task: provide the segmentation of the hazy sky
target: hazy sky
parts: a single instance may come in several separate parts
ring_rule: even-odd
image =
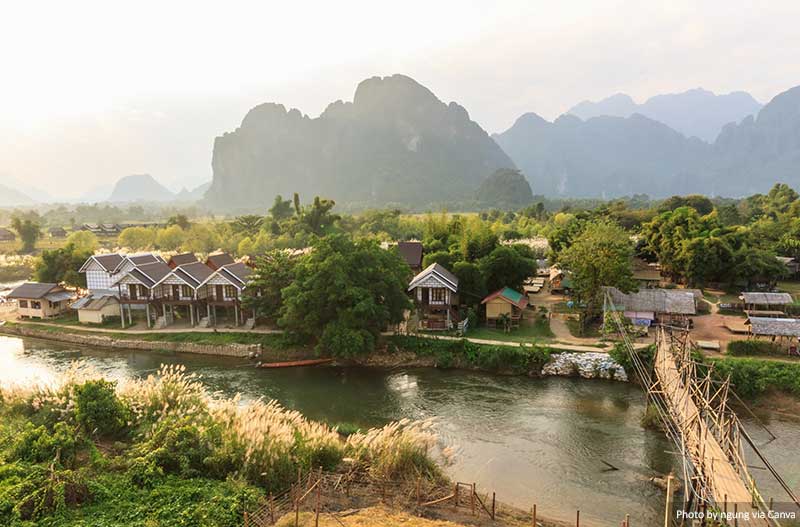
[[[651,95],[702,87],[721,94],[744,89],[763,102],[800,82],[800,3],[796,0],[745,1],[731,0],[611,1],[428,1],[212,2],[140,2],[75,1],[4,3],[0,31],[0,182],[40,188],[56,197],[75,197],[96,186],[109,185],[126,174],[147,172],[173,188],[209,181],[212,138],[236,127],[250,106],[273,100],[315,116],[335,99],[351,100],[357,82],[371,75],[408,74],[429,88],[442,100],[460,102],[489,133],[505,129],[521,114],[530,110],[552,119],[581,100],[602,98],[617,92],[630,93],[639,103]]]

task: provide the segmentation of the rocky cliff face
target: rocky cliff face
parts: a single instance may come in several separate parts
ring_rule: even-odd
[[[464,108],[455,103],[445,104],[427,89],[407,76],[395,75],[367,79],[358,85],[352,102],[335,101],[317,118],[313,119],[279,104],[267,103],[253,108],[235,131],[216,138],[213,155],[213,183],[206,196],[211,205],[230,208],[265,207],[277,194],[288,195],[297,192],[307,196],[320,195],[341,201],[373,204],[402,203],[409,204],[471,198],[481,181],[498,168],[514,168],[513,162],[478,124],[472,121]]]

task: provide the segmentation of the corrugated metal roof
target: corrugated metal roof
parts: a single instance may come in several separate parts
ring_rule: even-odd
[[[743,292],[742,297],[745,303],[763,305],[784,305],[793,304],[793,297],[788,293],[753,292]]]
[[[69,291],[56,291],[45,295],[45,299],[51,302],[58,302],[69,299],[73,297],[73,293]]]
[[[800,320],[796,319],[786,318],[756,317],[750,317],[749,320],[751,328],[751,332],[755,335],[772,336],[781,336],[800,337]]]
[[[493,293],[484,298],[481,303],[486,303],[496,298],[501,298],[512,304],[513,304],[520,308],[526,307],[528,303],[528,299],[525,295],[505,286],[504,288]]]

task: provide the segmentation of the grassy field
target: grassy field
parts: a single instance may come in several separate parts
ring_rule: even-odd
[[[551,339],[555,336],[550,329],[548,321],[544,319],[538,319],[534,321],[524,320],[519,329],[513,329],[507,333],[500,329],[484,327],[484,326],[467,330],[467,336],[471,338],[492,340],[514,342],[530,342],[534,340],[542,340]]]
[[[35,248],[37,253],[43,250],[49,250],[61,248],[66,245],[66,238],[53,238],[48,236],[44,236],[37,241]],[[4,241],[0,242],[0,254],[17,254],[22,245],[21,241],[18,239],[14,241]],[[97,238],[102,248],[112,249],[117,246],[117,236],[104,237]]]

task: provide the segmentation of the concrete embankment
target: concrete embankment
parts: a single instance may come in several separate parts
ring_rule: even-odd
[[[208,344],[188,342],[155,341],[130,338],[118,338],[95,334],[82,334],[63,331],[58,332],[17,325],[5,325],[0,327],[0,333],[10,335],[48,340],[74,344],[107,348],[131,350],[158,351],[165,351],[235,357],[247,357],[253,354],[260,354],[262,350],[261,344]]]

